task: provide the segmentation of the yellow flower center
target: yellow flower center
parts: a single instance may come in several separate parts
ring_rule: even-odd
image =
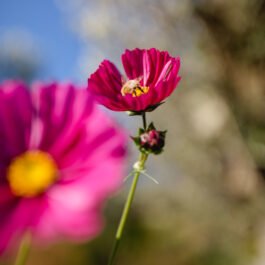
[[[7,170],[7,178],[9,182],[10,187],[14,195],[18,196],[27,197],[33,197],[42,193],[56,181],[57,177],[58,170],[56,165],[52,157],[47,153],[40,151],[28,151],[17,157],[12,160]]]
[[[134,92],[133,94],[132,92],[132,96],[134,97],[138,97],[142,95],[142,94],[146,94],[149,90],[149,87],[137,87]]]
[[[124,96],[128,94],[130,94],[134,97],[138,97],[142,95],[142,94],[146,94],[149,90],[149,87],[145,86],[146,87],[141,86],[140,81],[142,77],[131,80],[128,80],[122,87],[121,92],[122,96]]]

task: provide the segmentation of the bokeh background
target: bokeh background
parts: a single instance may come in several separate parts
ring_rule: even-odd
[[[173,56],[181,58],[181,72],[182,79],[173,95],[159,108],[147,117],[149,121],[153,120],[159,130],[168,129],[166,151],[160,156],[151,156],[147,164],[149,173],[159,181],[159,186],[142,177],[117,258],[117,264],[160,265],[265,265],[265,198],[264,194],[265,158],[265,0],[259,0],[91,0],[0,0],[0,79],[18,77],[30,82],[37,77],[46,80],[72,80],[86,86],[86,80],[104,58],[114,61],[122,71],[119,55],[126,49],[155,47],[167,51]],[[62,242],[46,247],[33,246],[28,264],[49,265],[87,264],[96,265],[106,264],[118,221],[130,182],[129,180],[122,190],[108,202],[105,208],[106,227],[102,234],[91,242],[80,244]],[[125,113],[112,114],[134,135],[141,120],[136,117],[127,117]],[[137,159],[137,151],[132,145],[130,155],[129,164]],[[0,264],[9,264],[13,259],[7,256]]]

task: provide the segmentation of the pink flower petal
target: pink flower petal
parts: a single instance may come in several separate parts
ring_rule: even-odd
[[[39,212],[39,199],[16,199],[16,201],[7,205],[4,208],[0,208],[0,235],[1,233],[0,242],[0,255],[4,251],[9,247],[10,249],[15,246],[17,246],[20,239],[28,229],[31,229],[33,223]]]
[[[141,50],[137,48],[131,51],[130,50],[126,50],[124,54],[122,54],[121,58],[124,68],[125,71],[129,79],[134,79],[143,76],[144,72],[143,71],[143,58],[144,50]]]
[[[32,107],[31,103],[30,96],[23,83],[16,81],[9,80],[4,82],[0,84],[0,149],[1,147],[0,161],[4,159],[3,163],[7,163],[11,157],[15,156],[25,151],[27,143],[29,139],[29,134],[31,125],[32,111]]]
[[[25,90],[24,85],[4,83],[0,85],[0,120],[1,124],[0,131],[0,147],[3,147],[0,158],[0,252],[4,251],[8,247],[16,246],[24,232],[25,233],[29,228],[37,239],[49,239],[68,238],[76,240],[83,240],[95,236],[101,229],[103,224],[100,215],[100,211],[105,199],[120,186],[124,171],[124,165],[125,145],[127,136],[101,111],[95,107],[95,103],[92,96],[85,90],[66,83],[62,84],[56,83],[50,84],[34,83],[31,95]],[[47,152],[54,158],[59,170],[60,179],[47,189],[43,194],[30,198],[15,197],[11,192],[5,175],[10,160],[21,153],[33,149],[37,149]],[[116,82],[113,76],[114,70],[110,68],[111,64],[106,63],[106,70],[112,82]],[[10,121],[7,119],[10,114]]]
[[[108,61],[103,61],[99,68],[88,80],[88,90],[93,91],[98,102],[108,108],[115,111],[142,111],[151,106],[161,102],[173,92],[179,80],[178,74],[180,63],[179,58],[174,58],[169,55],[168,52],[160,51],[154,48],[147,50],[141,50],[137,48],[133,50],[126,50],[124,54],[122,54],[121,59],[127,76],[130,80],[138,78],[142,78],[140,82],[142,86],[146,86],[150,88],[147,94],[143,94],[138,97],[134,97],[129,94],[122,96],[121,91],[122,86],[121,81],[121,76],[116,67]],[[161,84],[163,82],[166,84]]]

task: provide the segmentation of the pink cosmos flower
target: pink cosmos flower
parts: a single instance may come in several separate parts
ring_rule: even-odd
[[[0,252],[2,252],[9,246],[17,243],[22,235],[29,230],[35,240],[52,240],[58,238],[65,238],[81,240],[93,237],[100,231],[102,224],[99,211],[105,199],[119,187],[123,173],[125,134],[115,127],[112,121],[104,114],[95,107],[92,97],[83,89],[76,89],[72,84],[61,84],[55,83],[47,85],[40,83],[34,84],[30,93],[22,82],[14,81],[6,81],[0,84],[0,236]]]
[[[149,111],[153,109],[158,105],[173,92],[181,78],[178,74],[180,66],[180,59],[171,57],[167,52],[160,51],[154,48],[147,50],[142,50],[137,48],[137,49],[131,51],[127,49],[121,58],[127,77],[123,77],[112,62],[105,60],[103,61],[96,72],[92,74],[88,80],[88,89],[93,91],[99,103],[114,111],[135,111],[133,112]]]

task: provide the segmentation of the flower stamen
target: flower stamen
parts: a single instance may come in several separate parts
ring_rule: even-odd
[[[140,82],[141,78],[135,78],[137,79],[129,80],[122,86],[121,92],[122,96],[124,96],[128,94],[130,94],[134,97],[138,97],[142,95],[147,93],[149,91],[149,87],[147,86],[141,86]]]

